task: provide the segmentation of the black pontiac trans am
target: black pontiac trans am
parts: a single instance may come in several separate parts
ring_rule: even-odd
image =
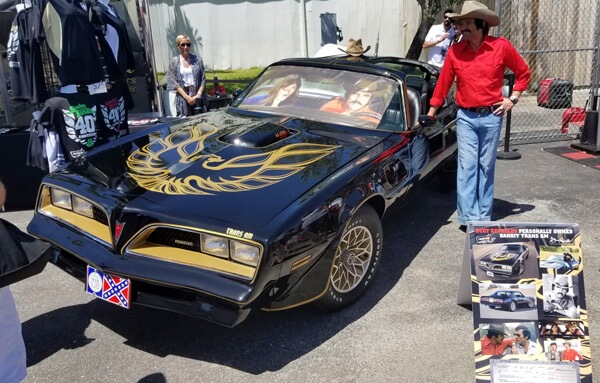
[[[507,309],[514,312],[520,305],[529,308],[533,308],[535,305],[535,298],[523,295],[520,291],[510,290],[499,290],[488,296],[482,296],[480,299],[480,303],[494,309],[498,308]]]
[[[526,245],[518,243],[509,243],[501,246],[499,249],[484,256],[479,260],[479,268],[487,273],[487,275],[491,277],[499,276],[504,277],[512,277],[521,275],[525,269],[525,260],[529,258],[529,249]]]
[[[333,58],[284,60],[271,65],[225,109],[146,128],[93,150],[64,169],[46,176],[40,188],[35,215],[27,228],[30,233],[51,243],[54,250],[52,263],[84,282],[86,292],[123,307],[143,305],[195,316],[227,326],[239,325],[252,309],[279,310],[311,302],[326,310],[338,310],[357,300],[373,280],[383,249],[381,217],[392,203],[402,201],[428,177],[454,158],[456,147],[455,122],[456,108],[451,101],[439,109],[436,119],[417,118],[425,112],[439,69],[420,62],[383,56],[361,64]],[[369,107],[355,113],[338,113],[323,105],[339,105],[355,91],[368,91]],[[275,106],[272,99],[284,84],[289,98]]]

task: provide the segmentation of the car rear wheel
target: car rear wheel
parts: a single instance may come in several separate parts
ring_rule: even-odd
[[[316,303],[317,307],[326,311],[335,311],[347,306],[359,298],[371,282],[380,261],[382,247],[383,233],[381,222],[379,216],[371,206],[364,204],[350,220],[341,236],[334,258],[327,291]]]
[[[533,301],[529,301],[528,306],[529,308],[533,308],[534,307],[534,303]]]
[[[516,310],[517,306],[517,305],[514,301],[510,303],[509,308],[510,311],[513,312]]]

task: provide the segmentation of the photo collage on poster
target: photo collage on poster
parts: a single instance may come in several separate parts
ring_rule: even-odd
[[[476,370],[476,381],[501,383],[524,382],[564,383],[581,382],[592,382],[591,359],[583,276],[584,265],[578,224],[518,223],[477,222],[470,224],[468,233],[474,327]]]

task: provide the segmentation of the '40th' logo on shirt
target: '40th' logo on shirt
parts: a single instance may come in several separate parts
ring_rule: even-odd
[[[122,126],[126,120],[126,111],[125,107],[124,98],[120,97],[119,99],[110,100],[103,105],[100,105],[101,110],[104,121],[107,128],[119,132]]]
[[[85,147],[91,148],[96,143],[96,106],[90,108],[84,104],[80,104],[76,106],[71,106],[69,110],[62,110],[66,126],[66,131],[70,139]]]

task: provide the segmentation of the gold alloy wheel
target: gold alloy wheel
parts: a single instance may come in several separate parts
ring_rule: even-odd
[[[366,274],[373,254],[373,238],[370,231],[364,226],[356,226],[343,234],[338,247],[334,261],[333,270],[331,277],[331,283],[333,288],[340,293],[346,293],[353,290],[361,281]]]

